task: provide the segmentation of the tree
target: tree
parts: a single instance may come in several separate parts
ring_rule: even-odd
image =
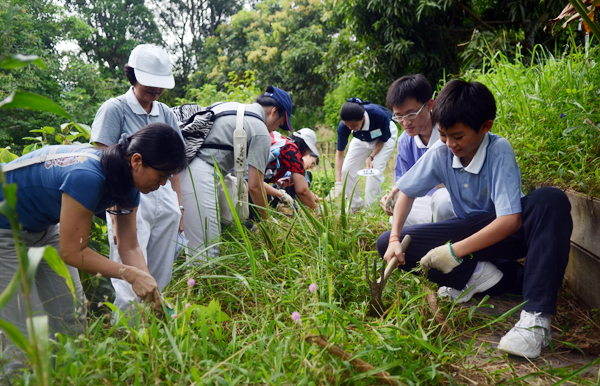
[[[64,8],[51,2],[36,0],[13,0],[15,14],[10,18],[11,26],[5,25],[9,8],[8,1],[0,0],[0,30],[5,32],[0,38],[3,52],[36,55],[43,59],[46,68],[35,66],[27,66],[10,70],[0,70],[0,100],[17,90],[35,93],[53,100],[64,109],[68,111],[75,121],[90,124],[100,104],[114,94],[117,89],[121,91],[128,87],[113,80],[103,78],[99,72],[97,66],[84,62],[76,55],[57,53],[56,46],[62,41],[77,38],[90,32],[85,22],[76,16],[69,16]],[[17,109],[15,110],[0,110],[0,147],[11,146],[14,152],[20,153],[21,149],[30,142],[21,139],[29,135],[31,130],[47,126],[59,127],[65,119],[50,113]]]
[[[170,50],[176,59],[176,70],[179,80],[175,83],[178,88],[187,84],[189,75],[197,69],[199,63],[202,59],[202,52],[203,44],[206,38],[213,35],[220,24],[229,17],[239,11],[243,4],[243,0],[153,0],[159,25],[164,34],[175,40],[170,46]]]
[[[69,9],[81,15],[91,28],[91,33],[85,36],[80,36],[77,40],[82,51],[94,62],[99,64],[106,75],[124,80],[123,67],[127,62],[130,53],[137,44],[148,43],[162,45],[162,36],[154,20],[153,14],[146,6],[144,0],[66,0],[66,4]]]
[[[256,4],[253,10],[241,10],[228,21],[217,28],[216,36],[206,39],[204,46],[204,60],[200,62],[199,70],[191,78],[191,86],[199,89],[206,82],[221,86],[230,81],[228,74],[232,71],[238,75],[241,82],[246,70],[255,70],[257,86],[262,89],[271,84],[281,87],[290,92],[296,105],[305,106],[316,106],[322,104],[328,85],[325,75],[326,71],[322,71],[323,59],[336,31],[328,21],[326,16],[332,7],[328,0],[301,0],[297,1],[279,0],[267,0]]]

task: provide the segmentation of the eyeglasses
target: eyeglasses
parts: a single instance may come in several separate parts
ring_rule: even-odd
[[[420,113],[427,103],[426,101],[417,112],[408,114],[404,116],[398,115],[393,115],[392,118],[393,121],[399,123],[404,119],[409,120],[413,120],[417,118],[417,117]]]
[[[113,215],[128,215],[134,212],[134,209],[106,209],[106,212]]]

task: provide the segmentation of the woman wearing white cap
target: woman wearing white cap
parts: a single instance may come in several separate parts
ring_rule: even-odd
[[[113,145],[118,142],[122,134],[131,135],[148,124],[160,122],[168,124],[183,138],[171,109],[164,104],[157,101],[165,89],[174,87],[174,83],[169,56],[162,48],[147,43],[134,48],[125,67],[126,76],[132,86],[126,94],[107,100],[99,109],[92,125],[91,141],[101,148]],[[182,215],[183,208],[179,192],[179,178],[177,173],[160,189],[141,197],[136,217],[137,237],[150,273],[156,280],[161,290],[171,281],[172,267],[176,250],[177,233],[184,230]],[[128,283],[118,279],[111,279],[116,293],[115,305],[124,312],[130,309],[131,302],[137,300]],[[114,228],[115,221],[107,220],[110,249],[110,258],[114,261],[121,262],[117,248],[118,240],[112,236],[118,234]]]
[[[306,178],[305,167],[303,157],[311,155],[316,158],[320,156],[318,149],[316,148],[317,138],[315,132],[309,128],[304,128],[295,132],[288,138],[282,136],[277,132],[271,132],[272,142],[271,149],[271,154],[264,178],[264,187],[267,195],[278,198],[284,203],[288,205],[293,205],[293,197],[284,190],[278,189],[271,185],[276,183],[284,188],[293,186],[295,193],[304,204],[312,209],[317,209],[318,205],[315,196],[310,190],[308,182]]]

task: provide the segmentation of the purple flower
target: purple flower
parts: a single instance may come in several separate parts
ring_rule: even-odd
[[[294,311],[291,316],[293,321],[299,321],[301,318],[300,313],[296,311]]]
[[[566,117],[566,113],[565,115],[564,113],[560,115],[560,117],[561,119],[565,117]]]
[[[187,283],[187,284],[189,287],[193,287],[195,285],[195,281],[192,277],[192,279],[189,279]]]
[[[317,284],[313,283],[309,285],[309,290],[311,293],[315,292],[318,288]]]

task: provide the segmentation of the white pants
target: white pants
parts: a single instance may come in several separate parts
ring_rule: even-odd
[[[403,226],[407,226],[426,223],[434,223],[444,221],[455,216],[450,198],[449,192],[446,188],[436,189],[436,191],[432,196],[416,197],[410,212]],[[389,219],[390,227],[393,223],[393,216]]]
[[[360,188],[357,182],[357,172],[362,168],[378,141],[366,142],[353,138],[350,142],[348,151],[345,157],[342,168],[342,183],[346,178],[346,188],[345,195],[348,200],[352,197],[350,204],[351,210],[357,210],[365,206],[360,194]],[[396,146],[397,132],[397,128],[394,122],[390,122],[391,138],[386,141],[378,154],[374,157],[373,164],[373,168],[379,169],[380,175],[367,177],[365,189],[365,201],[368,206],[375,204],[383,194],[382,184],[385,178],[385,170],[389,158]]]
[[[218,201],[215,183],[215,167],[197,157],[179,175],[182,199],[184,209],[184,221],[186,225],[185,235],[189,240],[188,249],[198,252],[204,251],[208,247],[218,242],[220,234],[220,223],[218,219]],[[220,255],[220,248],[217,244],[195,257],[203,261]]]
[[[169,180],[165,185],[155,191],[148,194],[141,194],[136,216],[137,238],[150,273],[156,281],[161,291],[171,281],[178,229],[181,217],[181,212],[176,192],[172,188]],[[131,303],[139,300],[129,283],[124,280],[111,278],[116,297],[115,305],[124,312],[131,310]],[[110,245],[110,259],[117,262],[121,263],[117,247],[114,243],[112,220],[107,218],[108,237]]]

